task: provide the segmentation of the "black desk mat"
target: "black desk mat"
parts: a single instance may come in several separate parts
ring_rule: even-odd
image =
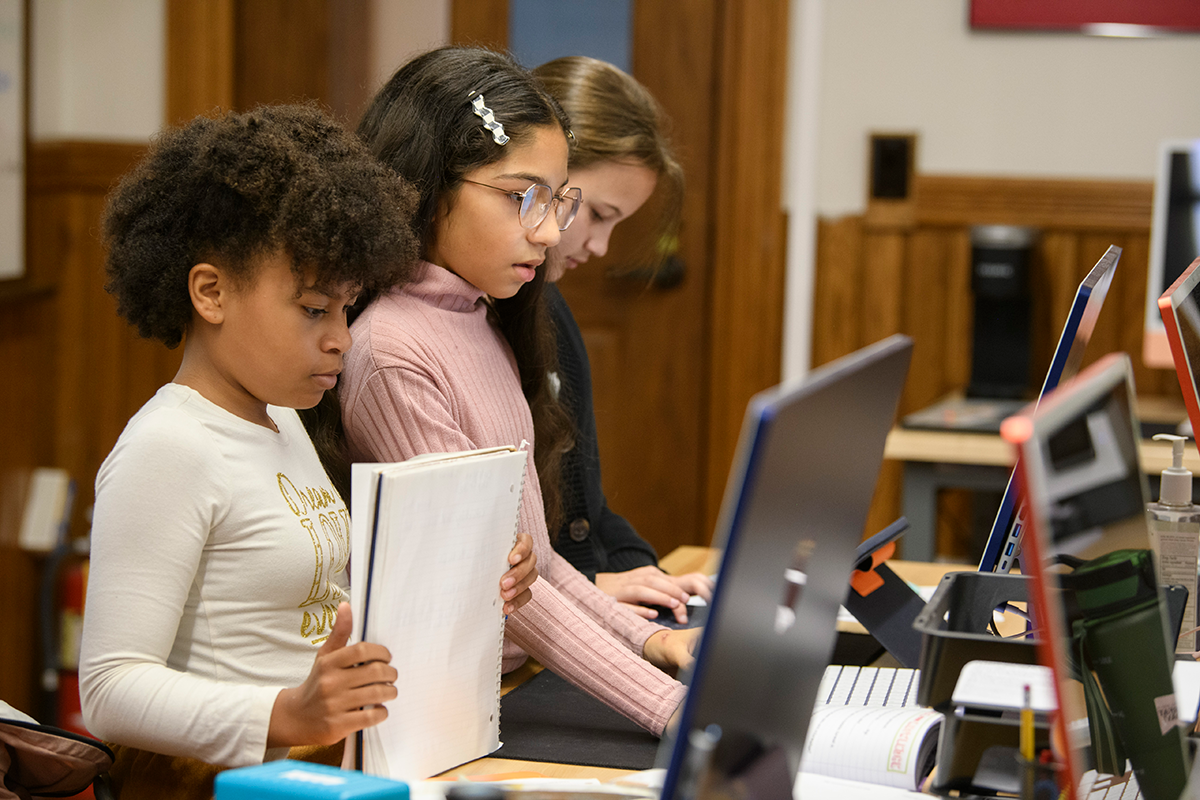
[[[519,760],[540,761],[637,770],[653,767],[659,742],[658,738],[548,670],[544,670],[532,679],[501,698],[500,735],[503,746],[491,756]]]

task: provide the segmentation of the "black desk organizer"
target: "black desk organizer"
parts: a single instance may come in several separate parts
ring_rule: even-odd
[[[945,717],[939,741],[937,774],[931,791],[944,795],[954,791],[967,796],[994,796],[1000,792],[1020,793],[1022,771],[1019,759],[1019,717],[991,710],[953,706],[952,695],[964,664],[979,660],[1029,664],[1037,664],[1036,640],[1030,637],[1005,639],[988,631],[994,609],[1009,602],[1027,603],[1029,578],[1023,575],[967,572],[946,575],[913,624],[922,637],[918,702],[942,712]],[[1038,715],[1035,724],[1035,749],[1049,747],[1050,729],[1045,715]]]

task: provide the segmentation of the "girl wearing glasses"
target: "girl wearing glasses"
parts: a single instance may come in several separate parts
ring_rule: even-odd
[[[598,446],[592,400],[590,367],[578,325],[555,283],[569,270],[606,253],[614,227],[640,209],[660,184],[664,195],[659,226],[659,242],[672,242],[678,227],[684,175],[665,133],[666,117],[650,93],[631,76],[605,61],[574,55],[546,63],[533,71],[569,115],[576,143],[569,154],[571,184],[582,189],[582,205],[577,219],[547,256],[547,304],[557,331],[558,375],[561,385],[560,397],[572,415],[576,431],[574,447],[564,455],[561,471],[563,518],[554,549],[604,590],[647,619],[658,615],[649,605],[670,608],[678,622],[686,622],[686,601],[691,594],[711,600],[712,580],[699,573],[671,577],[658,568],[654,548],[639,536],[627,520],[609,509],[601,485]]]
[[[696,631],[671,631],[642,619],[602,592],[551,549],[546,519],[557,525],[559,502],[555,464],[571,441],[570,423],[547,376],[554,371],[555,344],[543,300],[546,255],[573,221],[581,198],[568,182],[569,123],[560,108],[529,73],[505,56],[478,48],[444,48],[421,55],[402,67],[374,98],[357,133],[383,162],[419,190],[414,226],[423,247],[418,281],[392,290],[371,302],[352,326],[354,344],[346,360],[340,392],[345,431],[352,460],[397,461],[428,452],[448,452],[503,445],[533,445],[521,506],[519,529],[532,535],[540,576],[532,588],[533,599],[507,620],[504,668],[511,671],[528,655],[658,735],[684,696],[684,687],[667,675],[690,661]]]

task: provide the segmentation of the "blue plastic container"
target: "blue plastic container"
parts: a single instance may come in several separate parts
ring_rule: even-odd
[[[405,783],[343,770],[328,766],[291,760],[282,760],[223,772],[216,777],[214,800],[410,800],[409,786]]]

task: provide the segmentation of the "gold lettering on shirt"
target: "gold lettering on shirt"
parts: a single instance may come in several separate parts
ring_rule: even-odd
[[[300,488],[283,473],[277,473],[277,480],[281,494],[288,507],[299,519],[299,524],[308,535],[313,547],[314,557],[313,579],[306,598],[297,608],[304,609],[300,627],[302,636],[317,646],[328,637],[335,619],[338,604],[347,598],[347,592],[331,578],[343,573],[349,562],[349,513],[337,493],[326,487],[310,487]]]

